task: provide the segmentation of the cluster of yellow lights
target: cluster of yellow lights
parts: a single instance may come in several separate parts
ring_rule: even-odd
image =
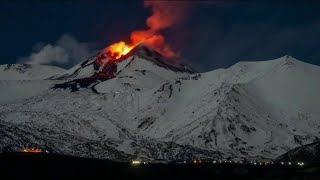
[[[41,149],[35,148],[26,148],[22,150],[22,152],[29,153],[40,153],[43,151]]]
[[[200,160],[193,160],[193,162],[194,164],[201,163],[203,162]]]
[[[219,161],[215,160],[211,162],[215,164],[217,163],[217,164],[221,163],[223,164],[227,163],[227,164],[231,163],[242,164],[244,163],[245,164],[247,163],[243,161],[223,161],[219,160],[221,161]],[[251,162],[246,162],[249,163],[255,165],[261,165],[276,164],[275,162],[271,162],[267,161],[263,162],[257,162],[249,161]],[[147,162],[143,162],[138,160],[133,160],[131,163],[134,165],[144,164],[148,164]],[[281,165],[294,165],[294,163],[290,162],[280,162]],[[200,160],[192,160],[192,163],[195,164],[200,164],[203,162]],[[304,166],[304,162],[297,162],[297,165],[302,166]],[[182,162],[185,164],[188,162],[184,161]]]
[[[221,160],[219,161],[215,160],[211,162],[214,164],[218,164],[222,163],[224,164],[229,163],[242,164],[247,162],[240,161],[221,161]],[[255,165],[270,165],[268,164],[272,165],[276,163],[275,162],[271,162],[267,161],[263,162],[255,162],[251,161],[247,163],[249,163]],[[291,162],[280,162],[281,165],[295,165]],[[197,164],[201,163],[201,160],[193,160],[192,162],[193,164]],[[297,162],[297,165],[302,166],[306,165],[303,163],[305,162]]]
[[[302,162],[298,162],[297,165],[303,166],[305,164]]]
[[[141,161],[135,160],[133,160],[132,163],[134,165],[141,164]]]

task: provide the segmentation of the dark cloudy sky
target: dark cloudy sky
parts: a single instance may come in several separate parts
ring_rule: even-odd
[[[239,61],[264,60],[273,59],[288,54],[309,63],[320,65],[320,2],[313,0],[294,1],[250,0],[220,0],[196,1],[189,1],[190,8],[185,20],[164,32],[168,41],[174,50],[178,52],[197,70],[204,71],[229,66]],[[144,8],[142,0],[98,1],[79,1],[45,0],[27,1],[9,0],[0,2],[0,64],[8,63],[29,62],[58,65],[68,68],[77,63],[84,60],[109,44],[127,38],[133,30],[145,28],[145,20],[151,14],[150,9]]]

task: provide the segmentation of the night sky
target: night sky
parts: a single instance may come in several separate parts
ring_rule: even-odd
[[[194,68],[199,71],[205,71],[228,67],[239,61],[265,60],[277,58],[287,54],[309,63],[320,65],[320,3],[312,0],[296,1],[249,1],[212,0],[208,1],[188,1],[188,12],[185,16],[184,20],[163,32],[168,42],[176,52],[180,52],[181,56]],[[127,38],[133,30],[146,28],[145,21],[151,14],[150,8],[144,8],[142,0],[98,1],[61,1],[57,0],[19,1],[1,1],[0,6],[0,35],[1,43],[0,64],[11,63],[20,63],[28,61],[33,54],[44,53],[38,61],[44,63],[58,65],[65,68],[69,68],[91,56],[110,44]],[[51,61],[53,57],[60,59]]]

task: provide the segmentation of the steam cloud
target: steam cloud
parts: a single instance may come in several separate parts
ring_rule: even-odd
[[[146,8],[151,7],[152,9],[152,15],[145,21],[149,29],[135,31],[131,33],[131,41],[134,45],[138,43],[145,39],[148,39],[144,42],[162,54],[166,56],[176,56],[176,54],[171,48],[168,44],[166,44],[164,36],[160,34],[160,31],[171,27],[179,22],[183,20],[187,13],[187,8],[186,4],[172,1],[144,1],[144,5]]]
[[[20,58],[18,60],[19,63],[34,64],[51,64],[63,66],[68,67],[72,66],[82,61],[87,59],[96,53],[97,51],[93,49],[89,43],[80,42],[76,40],[76,39],[69,35],[62,35],[55,44],[50,44],[42,45],[38,47],[36,52],[31,53],[29,56]]]

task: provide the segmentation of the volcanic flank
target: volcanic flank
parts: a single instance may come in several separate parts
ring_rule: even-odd
[[[52,77],[51,79],[73,79],[73,80],[59,84],[54,85],[53,89],[62,88],[64,89],[69,88],[73,91],[77,91],[80,88],[88,87],[92,87],[93,91],[96,92],[93,86],[99,81],[104,81],[116,77],[119,72],[133,61],[137,59],[150,61],[158,66],[171,70],[175,72],[179,72],[194,73],[194,71],[189,67],[181,62],[181,59],[177,57],[165,57],[156,51],[144,44],[139,44],[125,54],[121,52],[102,51],[96,56],[82,63],[76,69],[72,68],[70,72],[56,77]],[[81,76],[82,71],[87,71],[90,67],[91,71],[93,66],[93,70],[91,73],[85,75],[85,77]],[[117,66],[120,64],[120,67]],[[110,46],[107,48],[108,50]]]
[[[125,55],[115,60],[105,56],[101,57],[95,56],[62,73],[57,74],[48,79],[0,81],[1,92],[0,101],[0,151],[19,151],[26,148],[39,148],[62,154],[86,157],[105,158],[115,160],[129,160],[134,158],[163,161],[201,159],[208,158],[212,159],[257,160],[275,158],[293,148],[319,140],[320,114],[319,83],[320,67],[304,63],[290,56],[285,56],[274,60],[255,62],[240,62],[227,69],[219,69],[204,73],[195,73],[180,61],[175,61],[161,55],[147,46],[140,44]],[[19,74],[24,73],[16,68],[4,68],[2,73]],[[26,73],[38,70],[34,67],[29,67]],[[49,65],[46,69],[51,69]]]
[[[51,77],[51,79],[71,79],[73,80],[60,84],[56,84],[52,89],[65,88],[71,88],[72,91],[76,91],[84,87],[91,87],[95,93],[94,87],[97,81],[104,81],[115,78],[123,67],[119,68],[119,64],[128,64],[138,58],[149,61],[161,67],[177,72],[182,72],[193,73],[193,71],[187,66],[182,63],[181,59],[166,41],[162,31],[171,27],[183,20],[186,14],[187,6],[179,4],[178,7],[176,3],[167,1],[144,1],[144,6],[152,9],[152,13],[146,20],[146,28],[132,31],[127,41],[119,41],[108,46],[104,49],[96,56],[82,63],[68,72],[60,76]]]

